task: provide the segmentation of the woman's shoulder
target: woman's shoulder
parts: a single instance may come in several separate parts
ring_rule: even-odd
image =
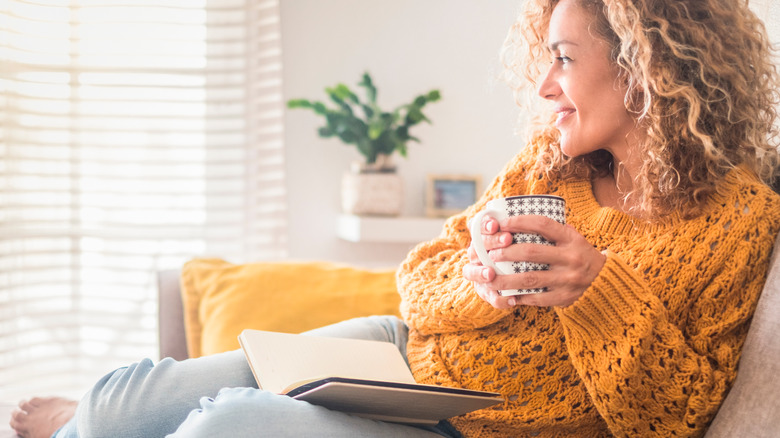
[[[727,174],[709,201],[710,207],[716,209],[721,214],[730,217],[734,220],[765,224],[770,232],[776,234],[780,229],[780,194],[776,193],[773,189],[764,183],[751,171],[743,167],[737,167]]]
[[[770,187],[759,179],[755,174],[746,168],[740,166],[729,172],[723,182],[718,189],[719,194],[724,194],[730,198],[746,203],[753,204],[760,208],[769,210],[780,217],[780,195]]]

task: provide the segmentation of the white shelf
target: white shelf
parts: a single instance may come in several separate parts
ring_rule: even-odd
[[[444,218],[410,217],[382,217],[347,215],[339,215],[337,225],[337,235],[342,239],[353,242],[415,243],[431,240],[440,234],[445,220]]]

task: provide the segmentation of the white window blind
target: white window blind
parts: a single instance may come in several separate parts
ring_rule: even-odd
[[[239,262],[284,257],[286,253],[285,199],[282,140],[281,56],[278,0],[5,0],[0,3],[0,396],[62,393],[78,395],[104,373],[138,359],[157,356],[156,271],[178,267],[191,257],[212,256]]]

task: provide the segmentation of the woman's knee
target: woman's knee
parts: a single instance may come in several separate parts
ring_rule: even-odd
[[[151,360],[145,359],[137,363],[117,369],[101,378],[84,396],[80,402],[76,413],[77,419],[77,425],[79,436],[84,437],[100,436],[112,432],[109,428],[123,427],[122,423],[128,419],[128,412],[132,412],[132,408],[127,405],[127,399],[130,394],[130,382],[139,380],[139,375],[146,375],[153,364]]]
[[[291,423],[302,417],[297,413],[302,406],[308,404],[297,401],[289,397],[275,394],[253,388],[226,388],[221,390],[215,398],[203,397],[200,401],[200,408],[192,411],[171,437],[185,437],[190,438],[219,436],[244,437],[252,437],[257,436],[258,432],[269,433],[277,429],[285,430]]]
[[[148,359],[117,370],[103,377],[85,396],[79,404],[77,419],[79,433],[87,437],[92,431],[94,436],[122,436],[117,430],[133,430],[136,436],[148,436],[173,432],[193,409],[197,408],[199,397],[215,397],[222,387],[250,387],[257,384],[241,350],[237,350],[188,360],[178,361],[168,358],[155,363]]]

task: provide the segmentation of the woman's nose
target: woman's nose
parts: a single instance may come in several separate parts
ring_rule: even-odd
[[[538,88],[538,95],[543,98],[550,100],[556,98],[560,93],[560,87],[557,81],[554,77],[554,66],[551,66],[546,73],[543,78]]]

